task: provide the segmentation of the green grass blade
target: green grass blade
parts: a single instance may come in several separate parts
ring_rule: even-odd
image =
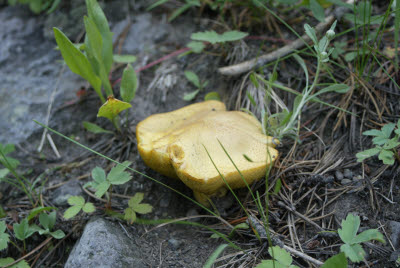
[[[228,245],[229,244],[223,244],[219,246],[218,247],[211,255],[203,267],[204,268],[211,268],[215,261],[219,256],[225,249]]]

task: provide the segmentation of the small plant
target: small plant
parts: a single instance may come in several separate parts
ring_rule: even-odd
[[[191,92],[184,95],[183,99],[186,101],[190,101],[194,99],[200,91],[201,91],[208,85],[208,81],[200,82],[200,80],[199,78],[194,72],[190,71],[185,71],[184,73],[186,78],[197,88],[196,90]]]
[[[257,268],[298,268],[298,266],[292,264],[293,259],[292,259],[291,255],[287,251],[283,249],[278,246],[272,246],[274,247],[269,247],[268,250],[269,254],[274,258],[271,260],[262,260],[262,262],[255,267]]]
[[[20,224],[17,223],[13,224],[13,228],[15,235],[15,236],[18,240],[23,241],[24,250],[25,252],[26,246],[25,240],[35,233],[36,232],[36,228],[33,226],[29,225],[28,219],[26,218],[19,223]]]
[[[84,198],[80,196],[71,196],[68,200],[69,205],[71,205],[71,207],[67,209],[64,213],[64,217],[65,219],[69,219],[75,217],[81,210],[86,213],[93,213],[95,210],[93,203],[89,202],[85,202]]]
[[[125,172],[126,167],[128,167],[131,163],[130,161],[126,161],[114,167],[110,171],[106,177],[106,175],[104,170],[100,167],[95,167],[92,171],[92,175],[93,181],[89,182],[84,185],[84,188],[88,187],[92,187],[96,190],[95,195],[100,199],[108,190],[112,191],[112,185],[120,185],[125,183],[129,181],[132,177],[128,172]],[[107,198],[110,200],[110,197]]]
[[[324,264],[320,267],[323,268],[347,268],[348,266],[348,262],[346,257],[344,253],[342,252],[340,253],[335,255],[326,260]]]
[[[7,248],[10,240],[10,236],[6,233],[5,234],[7,227],[5,221],[0,221],[0,251],[1,251]]]
[[[357,153],[356,156],[358,162],[362,162],[366,159],[376,155],[378,155],[378,159],[382,161],[385,164],[389,165],[393,165],[396,157],[400,164],[400,157],[397,149],[400,145],[400,118],[397,123],[398,124],[391,123],[384,125],[381,130],[374,129],[363,132],[363,135],[375,137],[371,140],[376,147]]]
[[[128,208],[125,209],[124,214],[124,219],[128,221],[131,224],[136,221],[136,213],[142,214],[146,214],[151,212],[153,208],[150,204],[142,203],[141,203],[144,197],[144,193],[137,193],[129,200],[128,204]]]
[[[359,216],[355,216],[351,214],[348,214],[345,220],[342,220],[342,228],[338,230],[339,236],[344,243],[340,248],[340,251],[344,253],[351,261],[355,262],[359,262],[363,261],[366,254],[364,250],[360,244],[371,240],[375,240],[383,243],[387,243],[386,242],[382,234],[378,230],[374,229],[370,229],[363,232],[357,235],[360,225],[360,220]]]
[[[43,229],[36,225],[34,225],[31,227],[41,235],[49,235],[55,238],[56,239],[60,239],[64,237],[65,233],[61,230],[51,231],[53,228],[56,222],[56,212],[54,211],[49,214],[45,213],[41,213],[39,216],[39,221]]]

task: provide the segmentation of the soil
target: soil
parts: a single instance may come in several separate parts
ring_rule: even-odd
[[[59,26],[73,39],[81,36],[83,23],[70,23],[77,18],[82,21],[83,1],[72,1],[52,14],[35,16],[25,7],[0,6],[0,17],[10,25],[17,23],[31,27],[24,33],[12,30],[0,32],[7,42],[0,57],[0,75],[5,84],[0,88],[1,122],[0,143],[16,143],[16,152],[11,155],[21,161],[20,171],[33,180],[40,177],[40,204],[58,207],[57,228],[70,235],[57,244],[50,254],[39,251],[27,259],[33,267],[62,267],[80,236],[87,221],[93,217],[103,217],[122,224],[140,249],[143,262],[150,267],[201,267],[223,240],[211,238],[212,233],[204,228],[175,224],[169,224],[155,228],[151,225],[129,224],[104,214],[105,203],[80,189],[90,178],[90,171],[98,165],[108,171],[114,164],[57,135],[51,134],[61,158],[57,157],[47,140],[41,152],[37,152],[44,129],[33,123],[33,119],[45,123],[47,110],[55,84],[61,79],[49,119],[48,126],[84,145],[120,162],[130,160],[134,169],[156,179],[150,180],[136,173],[127,184],[113,188],[112,210],[122,213],[130,197],[139,192],[144,192],[144,202],[154,206],[153,212],[142,217],[146,219],[178,219],[207,213],[182,196],[158,183],[162,183],[192,198],[192,192],[179,181],[167,178],[146,167],[137,152],[135,130],[136,124],[151,114],[174,110],[189,104],[181,97],[194,89],[184,76],[184,70],[192,70],[202,79],[208,80],[208,86],[192,102],[202,101],[208,92],[217,91],[231,109],[238,109],[237,103],[246,105],[245,91],[240,88],[250,88],[249,76],[223,77],[216,71],[219,67],[243,61],[257,54],[260,48],[270,51],[285,44],[269,41],[249,40],[241,51],[237,46],[227,46],[223,50],[212,46],[209,53],[191,54],[180,57],[173,57],[139,73],[140,86],[123,123],[122,133],[96,135],[85,130],[82,121],[89,121],[115,132],[111,124],[96,115],[101,102],[85,82],[56,63],[61,58],[58,52],[53,50],[55,44],[49,31],[50,27]],[[339,251],[340,239],[336,236],[325,236],[311,221],[327,231],[337,230],[342,220],[350,213],[360,216],[362,229],[377,228],[389,239],[394,231],[387,229],[390,221],[400,222],[400,203],[399,163],[386,167],[375,157],[362,165],[356,161],[355,153],[372,146],[370,139],[360,136],[360,132],[399,119],[398,97],[400,89],[376,77],[367,82],[376,90],[371,93],[379,103],[378,107],[387,106],[379,125],[374,103],[364,89],[345,96],[334,94],[324,96],[324,101],[338,105],[350,102],[345,108],[358,116],[345,115],[343,121],[338,120],[340,113],[332,108],[313,103],[304,108],[299,143],[286,138],[279,148],[281,155],[268,179],[272,188],[279,178],[283,183],[279,194],[271,195],[269,204],[271,229],[278,233],[282,242],[322,262]],[[147,1],[136,1],[133,5],[123,1],[108,1],[103,5],[115,36],[121,35],[120,52],[124,54],[135,54],[138,59],[133,68],[137,69],[167,54],[182,48],[190,41],[190,34],[196,31],[221,27],[211,21],[218,18],[214,12],[207,10],[202,14],[211,20],[202,18],[193,11],[186,12],[171,23],[166,22],[166,13],[159,9],[149,12],[145,10]],[[257,240],[251,228],[235,232],[232,238],[247,254],[231,248],[225,251],[216,266],[251,267],[268,257],[266,240]],[[62,216],[68,204],[54,205],[59,190],[70,183],[77,183],[79,193],[88,201],[95,203],[97,209],[94,215],[83,214],[72,220],[65,220]],[[29,213],[30,205],[26,196],[8,184],[0,183],[0,204],[7,213],[6,222],[11,224]],[[395,267],[390,257],[395,248],[389,244],[372,243],[364,245],[370,267]],[[277,66],[279,82],[300,91],[304,83],[303,73],[293,59],[287,59]],[[230,194],[215,201],[217,214],[232,224],[246,222],[246,215]],[[260,219],[257,210],[246,189],[235,191],[252,216]],[[229,234],[229,228],[217,219],[199,217],[194,221]],[[36,234],[27,241],[26,253],[34,250],[44,239]],[[251,187],[264,197],[266,183],[262,179]],[[21,257],[11,245],[8,250],[0,253],[0,257]],[[277,93],[289,107],[295,98],[284,92]],[[302,267],[311,267],[311,263],[294,256],[294,263]],[[171,83],[162,80],[159,86],[152,86],[155,78],[168,76]],[[282,206],[282,202],[307,218],[308,222]],[[121,76],[122,68],[113,71],[111,80],[115,81]],[[121,34],[128,24],[128,16],[133,22],[126,35]],[[252,26],[251,30],[257,35],[266,30]],[[307,61],[311,70],[316,71],[311,56]],[[229,62],[225,56],[233,50],[235,57]],[[274,65],[263,68],[265,74],[272,72]],[[293,39],[289,32],[284,31],[283,38]],[[339,70],[337,76],[345,78],[347,74]],[[305,19],[308,23],[316,25],[315,19]],[[302,33],[301,26],[294,28]],[[260,111],[252,110],[258,116]],[[169,11],[175,8],[172,3]],[[10,89],[19,89],[14,93]]]

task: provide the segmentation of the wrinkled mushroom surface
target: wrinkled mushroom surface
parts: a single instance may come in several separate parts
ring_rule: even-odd
[[[260,123],[253,117],[243,112],[235,111],[226,111],[225,105],[218,101],[207,101],[200,103],[196,103],[171,112],[153,115],[138,124],[136,131],[139,152],[145,163],[151,168],[167,176],[180,179],[193,190],[198,201],[206,204],[207,197],[224,194],[227,188],[226,183],[232,188],[243,188],[246,184],[222,147],[223,146],[249,185],[265,175],[266,169],[278,156],[278,151],[274,147],[273,138],[262,134]],[[226,181],[221,177],[220,172]]]

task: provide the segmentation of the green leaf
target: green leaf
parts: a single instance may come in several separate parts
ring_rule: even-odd
[[[400,118],[397,123],[397,130],[396,128],[395,132],[399,137],[400,139]]]
[[[384,137],[389,138],[390,138],[391,135],[395,127],[395,124],[393,123],[389,123],[385,125],[384,125],[381,130],[382,133]]]
[[[271,256],[273,256],[273,258],[283,265],[287,266],[291,265],[292,261],[292,259],[291,255],[287,251],[283,249],[278,246],[273,246],[275,247],[269,247],[268,251]]]
[[[119,175],[128,167],[133,163],[129,161],[124,161],[124,162],[113,167],[107,176],[107,179],[111,181],[111,180],[115,180],[115,177],[121,176]]]
[[[6,177],[9,173],[10,172],[9,169],[5,168],[4,169],[0,169],[0,179],[5,178],[5,175]]]
[[[133,208],[135,211],[136,212],[140,214],[147,214],[151,212],[152,212],[153,207],[149,204],[138,204],[134,207]]]
[[[5,258],[0,258],[0,267],[6,266],[14,262],[15,260],[13,258],[9,257]],[[9,266],[9,268],[30,268],[30,267],[26,261],[24,260],[21,261],[13,265]]]
[[[199,88],[201,87],[201,82],[200,84],[199,77],[194,72],[190,71],[185,71],[184,74],[187,79],[194,85]]]
[[[82,208],[85,202],[84,198],[81,196],[73,196],[69,197],[67,201],[68,201],[68,204],[72,206],[75,205],[81,208]]]
[[[340,253],[331,257],[325,261],[325,263],[319,268],[347,268],[348,266],[347,258],[346,257],[344,253],[342,253],[344,252]]]
[[[17,223],[13,224],[13,227],[15,235],[16,238],[22,241],[30,237],[35,231],[35,230],[30,229],[29,226],[28,219],[26,218],[22,220],[20,224]]]
[[[195,53],[201,53],[205,47],[204,43],[202,42],[194,41],[192,41],[188,43],[187,46],[188,47]]]
[[[45,229],[52,230],[53,226],[54,227],[56,220],[56,213],[55,211],[49,214],[49,215],[45,213],[41,213],[39,216],[39,221],[40,223]]]
[[[199,89],[196,90],[189,93],[186,93],[183,98],[186,101],[191,101],[196,97],[199,92]]]
[[[132,63],[136,61],[138,59],[133,55],[113,55],[113,60],[118,63]]]
[[[345,244],[340,247],[341,252],[344,252],[346,256],[347,257],[353,262],[360,262],[364,260],[366,254],[361,245],[360,244],[348,245],[350,244]]]
[[[101,63],[102,61],[102,48],[103,46],[102,37],[97,27],[92,19],[88,17],[84,16],[84,21],[86,32],[88,39],[87,38],[88,41],[87,46],[85,50],[87,51],[89,48],[91,51],[92,55],[96,58],[97,62]]]
[[[304,27],[306,34],[308,35],[315,45],[319,44],[318,43],[318,41],[314,28],[312,28],[309,24],[305,24]],[[296,53],[295,55],[297,55]]]
[[[131,107],[132,107],[131,104],[119,100],[114,98],[115,97],[110,96],[106,102],[101,106],[97,115],[99,117],[105,117],[112,121],[120,112]]]
[[[370,136],[381,136],[383,135],[381,131],[376,129],[372,129],[372,130],[365,131],[364,130],[363,135]]]
[[[9,237],[11,237],[6,233],[5,232],[7,227],[5,222],[4,221],[0,221],[0,252],[8,247],[8,242],[10,241]]]
[[[375,229],[369,229],[359,234],[353,239],[352,244],[358,244],[372,240],[375,240],[385,244],[386,242],[386,241],[382,233]]]
[[[119,176],[110,176],[108,179],[111,184],[116,185],[120,185],[125,183],[129,181],[133,177],[127,172],[122,172],[117,175]]]
[[[322,22],[326,21],[325,20],[324,8],[316,1],[318,0],[310,0],[310,4],[309,7],[313,14],[316,19]]]
[[[64,218],[66,219],[70,219],[74,217],[80,212],[81,208],[80,206],[73,206],[69,208],[64,212]]]
[[[194,6],[195,6],[195,4],[187,3],[186,4],[175,10],[168,19],[169,22],[173,21],[174,19],[183,13],[190,8]],[[198,2],[200,6],[199,0],[194,2]]]
[[[56,239],[61,239],[65,237],[65,233],[61,230],[57,230],[53,232],[50,232],[49,234]]]
[[[378,156],[378,159],[382,161],[384,164],[389,165],[393,165],[395,161],[394,158],[394,153],[391,151],[383,149]]]
[[[148,11],[154,8],[167,2],[171,0],[159,0],[149,6],[146,10],[147,11]]]
[[[136,193],[129,201],[128,203],[129,207],[134,207],[140,203],[141,203],[144,198],[144,193]]]
[[[97,185],[95,195],[96,197],[101,198],[107,191],[111,185],[111,184],[108,180],[106,181],[105,181]]]
[[[377,154],[381,151],[381,148],[373,148],[357,153],[356,155],[358,163],[359,162],[361,162],[367,158],[371,157]]]
[[[29,221],[35,217],[37,215],[45,211],[57,210],[57,208],[55,207],[39,207],[32,209],[29,214],[27,218],[28,220]]]
[[[211,268],[216,260],[219,256],[225,249],[228,245],[229,244],[223,244],[219,246],[218,247],[211,255],[207,260],[203,267],[204,268]]]
[[[320,90],[315,94],[313,95],[316,96],[324,93],[331,92],[342,93],[340,94],[346,93],[349,89],[350,87],[348,85],[342,84],[334,84]]]
[[[205,101],[211,100],[215,100],[220,101],[221,99],[221,98],[218,92],[210,92],[206,94],[204,98]]]
[[[194,33],[191,35],[191,39],[198,41],[204,41],[209,42],[213,44],[218,43],[222,43],[230,41],[234,41],[242,39],[248,35],[248,33],[246,33],[238,31],[232,31],[224,32],[223,34],[219,34],[214,31],[206,31],[204,32],[200,32]]]
[[[85,129],[95,134],[105,133],[108,134],[113,134],[113,132],[108,130],[106,130],[99,126],[95,124],[85,121],[83,121],[83,125]]]
[[[124,219],[128,221],[131,224],[136,221],[136,214],[133,208],[129,207],[125,209],[124,214]]]
[[[350,52],[345,54],[345,59],[347,62],[351,62],[357,57],[358,53],[357,51],[353,51],[355,52]]]
[[[106,181],[106,177],[105,172],[101,167],[96,167],[92,170],[91,174],[94,181],[98,183],[102,183],[102,182]]]
[[[136,73],[132,66],[128,64],[123,73],[120,89],[121,96],[123,100],[124,101],[129,103],[130,102],[134,99],[136,92],[138,86]]]
[[[352,214],[348,214],[345,220],[344,221],[343,219],[341,224],[342,228],[338,229],[338,233],[343,242],[350,244],[351,244],[353,240],[356,235],[360,225],[360,220],[359,216],[355,216]]]
[[[386,142],[383,147],[384,149],[389,150],[393,149],[399,146],[400,144],[399,139],[396,137],[395,137],[391,139],[386,141]]]
[[[57,44],[66,63],[71,70],[73,72],[79,75],[88,81],[93,87],[99,96],[103,97],[101,91],[101,81],[99,77],[95,74],[88,60],[82,52],[74,46],[70,40],[57,28],[53,28],[54,33]]]
[[[93,213],[95,210],[95,208],[93,204],[94,203],[88,202],[83,206],[82,210],[86,213]]]
[[[274,189],[273,194],[277,195],[279,193],[282,186],[282,182],[280,178],[279,177],[277,181],[276,181]]]

